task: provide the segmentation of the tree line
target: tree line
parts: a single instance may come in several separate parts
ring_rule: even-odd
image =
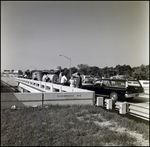
[[[86,64],[79,64],[77,67],[79,68],[73,67],[71,69],[72,73],[74,73],[78,71],[82,74],[89,75],[93,76],[91,77],[103,78],[101,77],[108,78],[109,78],[113,76],[120,75],[124,75],[125,78],[130,79],[145,80],[149,80],[149,65],[143,65],[131,68],[131,66],[129,65],[124,65],[126,64],[122,65],[116,65],[116,67],[109,67],[107,66],[103,68],[101,68],[94,66],[89,66]]]
[[[143,64],[139,66],[131,68],[131,66],[129,65],[116,65],[116,67],[109,67],[107,66],[103,68],[100,68],[96,66],[89,66],[86,64],[80,64],[76,66],[78,67],[71,67],[71,69],[66,68],[63,69],[67,75],[68,78],[70,78],[70,70],[71,70],[71,74],[73,74],[77,72],[80,72],[80,74],[89,75],[92,77],[101,78],[109,78],[118,75],[122,75],[125,77],[123,78],[130,79],[145,80],[149,80],[149,65],[143,65]],[[35,70],[31,71],[27,70],[26,72],[25,70],[25,74],[30,74]],[[57,66],[60,67],[62,66]],[[49,71],[51,71],[50,69]]]

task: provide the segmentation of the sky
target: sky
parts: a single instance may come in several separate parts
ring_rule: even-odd
[[[149,1],[1,1],[1,70],[11,69],[18,70],[28,70],[38,69],[42,70],[47,69],[56,69],[59,65],[63,68],[77,67],[80,64],[86,64],[89,66],[96,66],[100,68],[109,67],[116,67],[116,65],[129,65],[132,67],[143,65],[149,65]]]

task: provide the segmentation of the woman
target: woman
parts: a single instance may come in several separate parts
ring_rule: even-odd
[[[69,79],[70,85],[70,87],[75,87],[75,81],[72,75],[70,81]]]

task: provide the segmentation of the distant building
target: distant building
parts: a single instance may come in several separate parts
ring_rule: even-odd
[[[23,74],[24,73],[20,70],[4,70],[2,74],[2,76],[6,76],[15,77],[22,76]]]

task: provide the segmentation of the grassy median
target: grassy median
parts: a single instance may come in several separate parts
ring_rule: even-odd
[[[48,105],[48,106],[33,108],[34,107],[26,108],[22,108],[14,110],[9,108],[5,108],[1,110],[1,145],[4,146],[144,146],[149,146],[149,124],[144,122],[139,122],[133,119],[120,115],[113,111],[109,111],[101,107],[97,107],[89,105],[76,105],[68,106],[54,105]]]

